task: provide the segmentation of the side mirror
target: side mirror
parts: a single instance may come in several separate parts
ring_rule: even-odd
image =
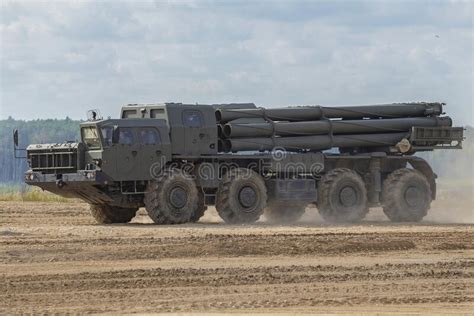
[[[13,140],[15,148],[18,148],[19,144],[18,129],[14,129],[13,134]]]
[[[19,148],[19,140],[18,131],[19,130],[15,129],[13,131],[13,149],[14,157],[20,159],[27,159],[26,150],[25,148]],[[22,156],[17,153],[21,151],[24,152],[24,155]]]
[[[119,128],[118,126],[114,126],[113,129],[112,142],[113,144],[117,144],[119,141]]]

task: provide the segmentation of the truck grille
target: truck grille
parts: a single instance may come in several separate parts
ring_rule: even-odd
[[[63,144],[50,144],[30,145],[27,150],[30,167],[32,171],[55,174],[73,172],[80,169],[81,162],[80,156],[82,145],[78,143],[65,143]]]
[[[55,152],[53,153],[38,153],[30,154],[30,159],[31,167],[33,171],[41,171],[61,169],[77,169],[77,152]]]

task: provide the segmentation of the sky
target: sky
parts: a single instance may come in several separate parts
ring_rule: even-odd
[[[128,103],[180,102],[187,103],[216,103],[253,102],[260,106],[271,107],[294,105],[324,105],[328,106],[370,104],[416,101],[439,101],[447,103],[446,111],[459,124],[474,125],[473,80],[473,14],[474,2],[470,1],[218,1],[67,1],[27,2],[2,0],[1,5],[0,38],[0,120],[11,116],[18,119],[61,118],[85,119],[88,109],[100,109],[103,116],[118,117],[121,106]]]

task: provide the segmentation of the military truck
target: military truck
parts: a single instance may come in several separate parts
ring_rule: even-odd
[[[436,175],[428,163],[414,153],[421,151],[462,148],[463,128],[452,126],[452,120],[443,113],[444,103],[408,103],[337,107],[307,106],[280,108],[259,108],[252,104],[235,104],[199,105],[175,103],[157,104],[132,104],[122,107],[119,119],[101,119],[96,115],[80,125],[82,141],[57,144],[32,144],[25,149],[30,168],[25,174],[25,182],[62,196],[81,199],[90,204],[91,213],[98,223],[126,223],[132,219],[140,207],[144,207],[155,224],[177,224],[199,221],[209,205],[215,205],[219,215],[226,223],[235,224],[254,223],[264,214],[268,220],[279,222],[294,222],[302,216],[307,205],[315,204],[324,219],[331,222],[360,222],[371,207],[382,206],[387,217],[394,222],[423,220],[436,196]],[[14,144],[18,151],[18,131],[14,131]]]

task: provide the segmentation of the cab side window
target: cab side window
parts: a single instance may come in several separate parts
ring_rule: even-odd
[[[123,110],[122,113],[122,118],[136,118],[137,116],[137,111],[135,110]]]
[[[120,128],[119,131],[119,144],[124,145],[131,145],[135,142],[132,128]]]
[[[154,128],[142,128],[139,130],[140,144],[145,145],[156,145],[161,143],[160,135],[159,135],[158,131]]]
[[[113,134],[114,130],[112,126],[105,126],[100,128],[102,135],[103,143],[103,147],[106,148],[112,146],[113,136]]]
[[[164,109],[151,109],[150,112],[150,117],[153,118],[166,118]]]
[[[187,111],[183,111],[182,118],[183,124],[185,127],[198,128],[203,126],[204,125],[204,121],[203,116],[201,112],[196,110],[185,110]]]

